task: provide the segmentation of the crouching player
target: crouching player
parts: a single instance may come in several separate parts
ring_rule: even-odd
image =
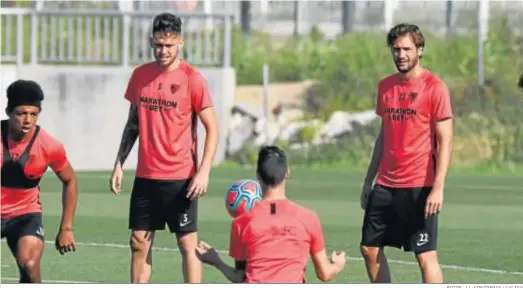
[[[231,281],[235,283],[243,282],[248,283],[305,283],[305,271],[309,256],[312,257],[317,277],[323,281],[329,281],[333,279],[343,270],[346,260],[344,252],[333,252],[330,261],[327,256],[325,247],[323,231],[318,217],[315,212],[300,206],[287,199],[285,195],[285,183],[290,173],[287,164],[286,156],[283,151],[275,146],[261,148],[258,156],[257,171],[257,177],[263,192],[263,200],[247,212],[234,219],[232,225],[230,233],[230,246],[229,255],[236,260],[235,268],[230,267],[222,261],[216,251],[208,243],[201,242],[197,248],[197,252],[202,262],[214,266],[219,270]]]
[[[41,283],[40,262],[44,247],[44,232],[42,220],[42,206],[39,199],[39,183],[49,165],[63,184],[63,210],[61,222],[55,245],[57,250],[62,254],[75,250],[75,242],[72,230],[73,220],[77,202],[77,183],[74,172],[67,159],[63,145],[48,134],[36,123],[41,110],[41,103],[44,97],[43,92],[39,85],[32,81],[19,80],[12,83],[7,90],[8,101],[6,111],[9,119],[1,121],[2,154],[1,159],[1,238],[6,238],[9,247],[16,260],[20,275],[20,283]]]

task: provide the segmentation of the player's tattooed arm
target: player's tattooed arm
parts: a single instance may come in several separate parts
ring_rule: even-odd
[[[129,110],[128,119],[123,131],[119,149],[116,160],[118,165],[123,165],[125,161],[129,155],[138,137],[139,133],[139,125],[138,108],[135,104],[131,104]]]

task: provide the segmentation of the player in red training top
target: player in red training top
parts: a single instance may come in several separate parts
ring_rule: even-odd
[[[371,162],[368,169],[361,197],[361,204],[365,212],[362,230],[361,250],[366,262],[367,272],[371,282],[390,282],[390,274],[384,252],[384,246],[390,246],[414,252],[421,268],[424,283],[441,283],[443,278],[437,255],[438,214],[442,207],[444,186],[451,157],[453,130],[452,112],[449,91],[445,83],[428,70],[421,67],[419,62],[424,52],[425,43],[423,35],[417,26],[408,24],[399,24],[390,30],[387,39],[398,72],[383,79],[378,86],[376,113],[382,117],[382,128],[375,144]],[[376,184],[372,185],[377,174]]]
[[[48,167],[51,167],[63,184],[63,209],[61,223],[55,243],[56,249],[62,254],[75,250],[75,242],[72,230],[73,220],[77,202],[77,181],[73,170],[67,159],[65,150],[62,144],[51,136],[43,129],[36,124],[41,110],[41,103],[44,97],[41,87],[33,81],[17,80],[7,88],[7,96],[8,100],[6,111],[9,119],[1,121],[2,154],[1,169],[1,238],[7,238],[7,243],[18,264],[20,275],[20,283],[41,283],[40,261],[44,250],[44,230],[42,220],[42,207],[39,197],[39,183]]]
[[[214,266],[222,272],[231,282],[260,283],[305,283],[305,272],[309,257],[312,257],[317,277],[323,281],[329,281],[336,277],[344,268],[346,259],[344,252],[338,253],[333,251],[330,262],[327,256],[321,223],[315,212],[294,203],[287,199],[285,195],[285,180],[289,178],[289,173],[286,157],[283,151],[276,147],[270,146],[261,149],[258,156],[257,171],[257,177],[263,192],[263,200],[247,212],[234,219],[231,227],[229,255],[236,260],[235,268],[230,267],[223,262],[215,251],[207,243],[203,242],[197,247],[199,255],[203,262]]]
[[[156,230],[164,230],[167,223],[171,233],[175,232],[181,253],[184,281],[190,283],[198,283],[202,281],[202,265],[196,254],[195,249],[198,243],[197,234],[197,200],[206,193],[211,169],[218,141],[218,123],[206,81],[196,69],[178,57],[178,52],[183,43],[181,36],[181,19],[171,14],[165,13],[156,16],[153,21],[151,44],[156,61],[140,66],[133,71],[125,96],[130,103],[129,117],[123,133],[111,180],[111,190],[119,196],[121,190],[122,166],[137,138],[139,138],[138,163],[131,198],[129,220],[129,227],[132,231],[130,242],[132,254],[131,277],[132,283],[147,283],[150,278],[152,266],[151,248]],[[197,124],[198,116],[205,128],[206,135],[203,159],[199,167],[197,153]]]

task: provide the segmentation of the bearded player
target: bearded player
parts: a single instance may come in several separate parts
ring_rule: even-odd
[[[175,233],[182,258],[182,269],[185,283],[200,283],[202,279],[202,265],[196,254],[198,201],[207,191],[209,176],[218,141],[218,123],[206,81],[196,69],[178,57],[178,52],[183,43],[180,18],[171,14],[165,13],[156,16],[153,21],[151,43],[156,61],[142,65],[134,70],[124,97],[130,102],[129,117],[123,133],[111,180],[111,189],[117,196],[121,193],[122,167],[137,138],[139,138],[138,163],[130,203],[129,221],[131,254],[131,283],[147,283],[150,279],[152,268],[151,250],[156,230],[164,230],[166,223],[171,233]],[[206,129],[206,136],[203,158],[198,168],[196,129],[198,117]]]
[[[344,269],[346,261],[345,253],[333,252],[330,260],[327,256],[323,232],[319,218],[313,211],[298,205],[287,199],[286,194],[286,182],[290,174],[285,153],[276,146],[268,146],[261,149],[258,156],[257,171],[257,177],[263,192],[263,200],[257,204],[247,212],[235,218],[231,226],[229,255],[235,260],[235,267],[231,267],[224,263],[216,252],[209,244],[202,242],[197,248],[199,255],[204,263],[214,266],[233,283],[305,283],[305,272],[309,257],[311,257],[318,278],[322,281],[329,281],[333,279]]]
[[[445,83],[431,72],[419,64],[424,52],[425,42],[422,32],[416,25],[400,24],[391,29],[386,38],[398,72],[383,79],[378,86],[376,113],[382,117],[382,129],[376,141],[372,157],[365,180],[361,197],[361,204],[365,212],[362,229],[361,252],[364,257],[370,282],[391,282],[390,273],[383,247],[390,246],[414,253],[421,268],[423,283],[441,283],[443,278],[437,255],[438,227],[438,215],[442,208],[445,181],[451,158],[453,131],[452,111],[449,91]]]
[[[51,136],[42,128],[36,124],[41,110],[41,105],[44,95],[40,86],[32,81],[19,80],[12,83],[7,89],[7,104],[6,113],[10,119],[1,121],[2,155],[1,178],[1,238],[6,238],[9,247],[18,265],[20,276],[20,283],[41,283],[40,261],[44,250],[44,230],[42,220],[42,207],[39,197],[39,183],[48,167],[52,169],[63,184],[63,209],[61,222],[55,244],[56,249],[62,254],[75,250],[75,241],[72,228],[77,201],[77,183],[75,174],[66,156],[65,150],[62,144]]]

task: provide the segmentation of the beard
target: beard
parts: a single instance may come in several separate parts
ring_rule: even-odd
[[[170,66],[175,62],[177,58],[176,55],[173,57],[168,57],[168,58],[164,60],[159,57],[155,57],[155,59],[159,66],[163,67],[161,68],[166,68]]]
[[[409,72],[415,67],[418,65],[419,59],[420,58],[415,58],[408,61],[407,65],[404,65],[400,64],[399,60],[395,60],[394,63],[399,73],[405,74]]]

